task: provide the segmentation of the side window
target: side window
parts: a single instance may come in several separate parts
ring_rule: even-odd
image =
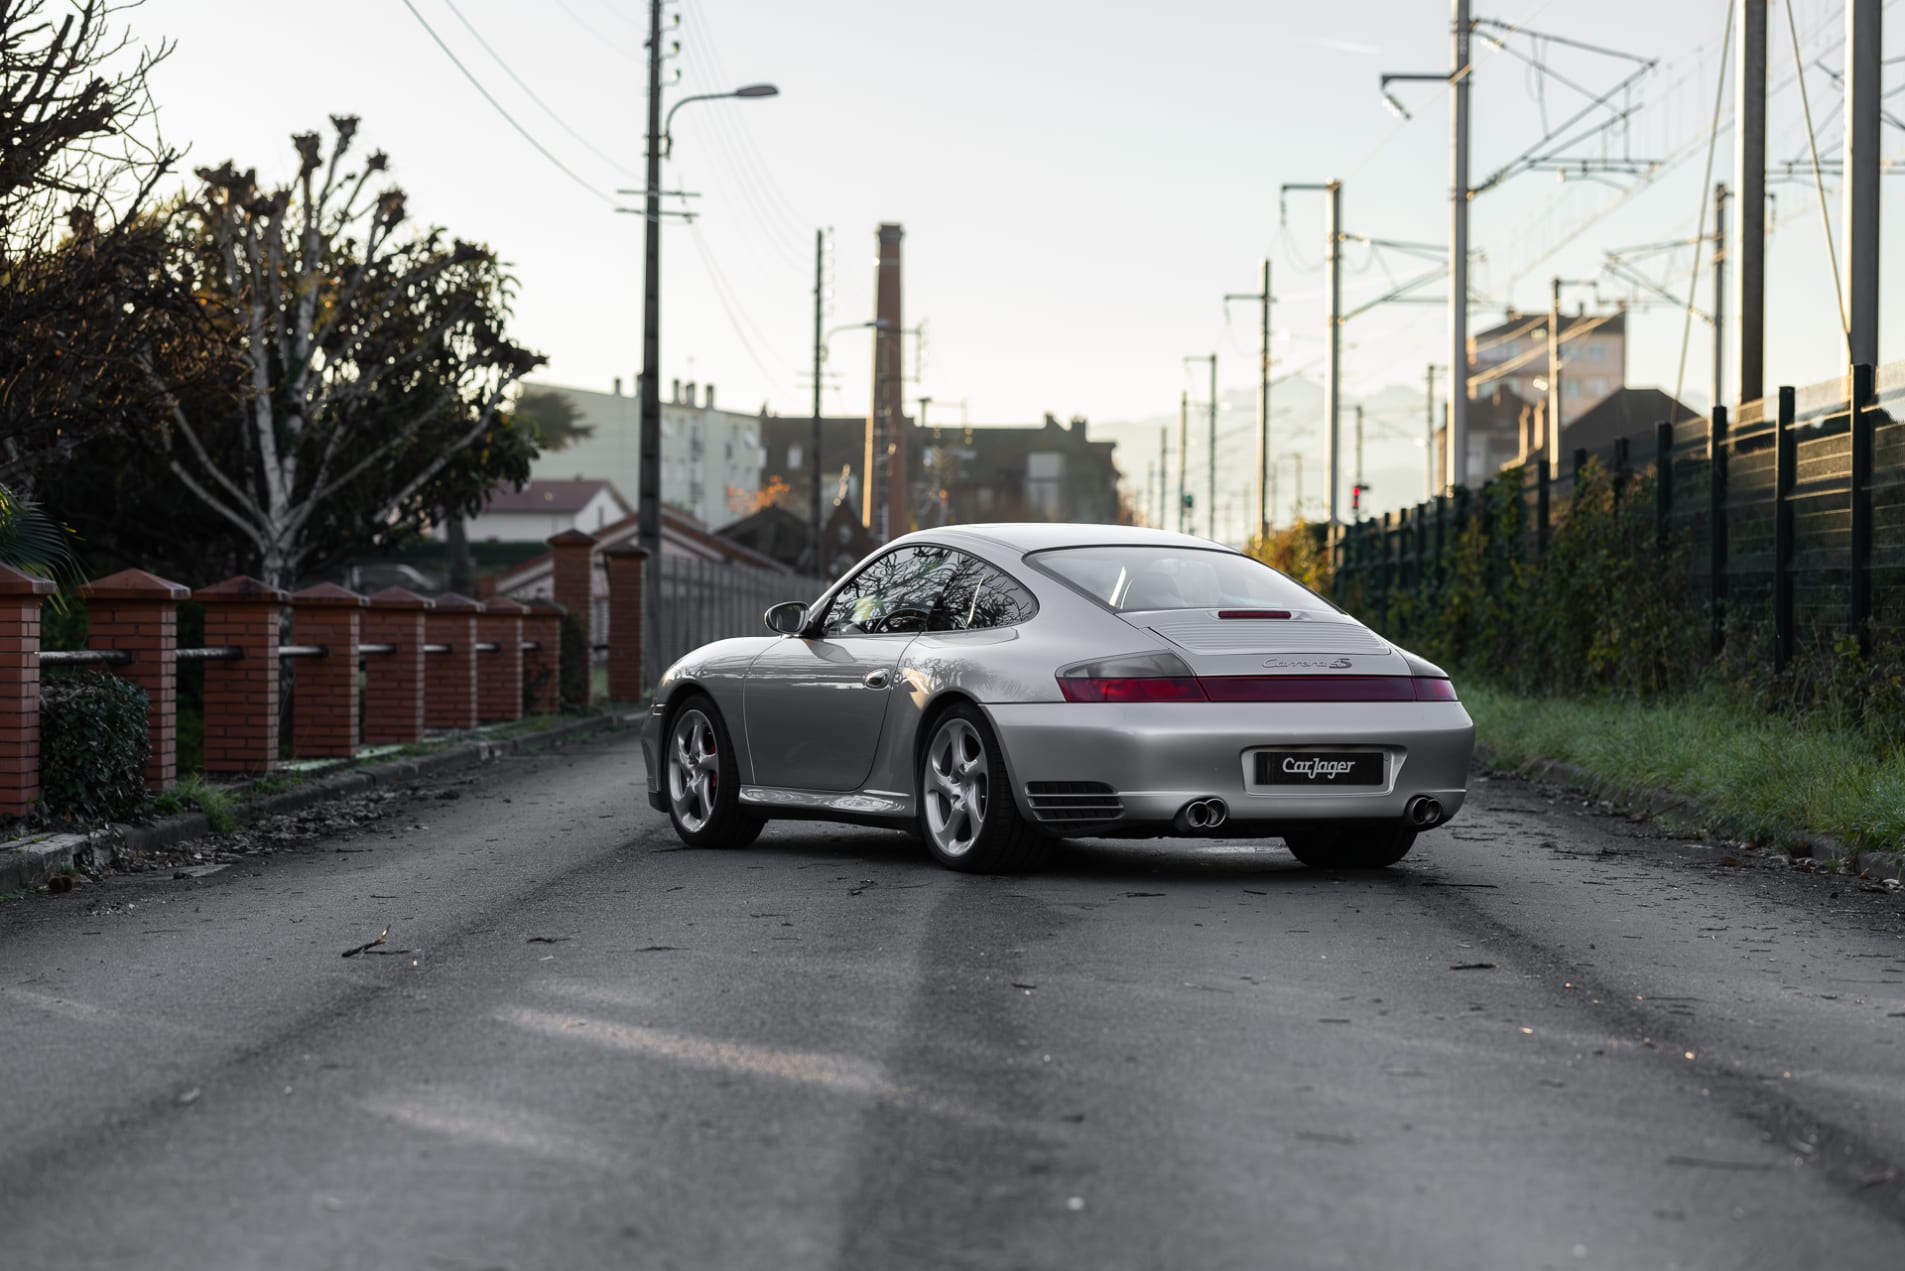
[[[874,560],[845,584],[831,602],[824,623],[824,634],[832,636],[871,634],[915,633],[927,630],[930,620],[953,571],[958,554],[941,547],[922,545],[898,549]]]
[[[933,631],[975,630],[1013,625],[1029,618],[1036,609],[1036,602],[1026,589],[1001,571],[974,557],[955,552],[955,560],[949,580],[933,613],[929,629]]]

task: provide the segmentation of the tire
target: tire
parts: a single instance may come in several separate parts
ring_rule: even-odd
[[[704,693],[690,695],[672,714],[662,760],[665,766],[662,789],[670,819],[679,838],[692,847],[739,848],[749,845],[764,828],[764,819],[742,811],[737,759],[721,713]]]
[[[917,764],[918,830],[935,860],[953,870],[976,873],[1017,873],[1036,868],[1047,856],[1052,841],[1037,832],[1018,812],[1002,750],[982,712],[962,701],[951,706],[934,720]]]
[[[1409,826],[1378,825],[1297,831],[1284,835],[1285,844],[1301,863],[1312,868],[1361,870],[1385,868],[1402,860],[1414,845],[1416,831]]]

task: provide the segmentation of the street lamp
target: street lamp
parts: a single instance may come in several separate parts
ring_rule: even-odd
[[[880,318],[856,323],[843,324],[821,334],[817,325],[814,352],[812,399],[812,459],[813,487],[811,504],[814,550],[814,569],[816,576],[825,578],[823,499],[822,492],[823,470],[821,462],[822,442],[822,370],[832,336],[844,331],[861,329],[884,330],[890,327],[889,319]]]
[[[733,98],[746,99],[774,97],[779,93],[777,86],[769,83],[755,83],[726,92],[692,95],[678,100],[669,110],[662,126],[662,154],[664,158],[670,155],[672,148],[671,124],[674,113],[687,104],[695,102]]]
[[[675,112],[688,102],[720,98],[758,98],[778,95],[778,89],[770,84],[750,84],[725,93],[695,95],[678,100],[664,117],[661,112],[662,4],[657,0],[650,5],[648,54],[647,139],[644,198],[645,248],[643,363],[640,387],[639,434],[638,544],[649,554],[644,574],[643,600],[645,661],[656,651],[660,602],[661,511],[661,420],[659,342],[659,262],[662,183],[660,165],[669,141],[668,126]]]

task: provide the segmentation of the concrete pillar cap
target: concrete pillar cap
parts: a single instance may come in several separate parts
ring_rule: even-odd
[[[598,541],[594,535],[574,528],[557,533],[544,541],[552,547],[596,546]]]
[[[191,588],[160,578],[141,570],[127,569],[84,585],[79,589],[81,596],[89,600],[125,600],[159,602],[188,600],[191,596]]]
[[[371,607],[386,609],[402,609],[429,610],[435,607],[435,601],[403,588],[393,586],[379,590],[368,597],[368,601]]]
[[[369,604],[365,596],[332,583],[324,582],[291,593],[290,600],[294,606],[360,608]]]
[[[236,604],[281,605],[287,600],[287,592],[248,576],[241,575],[195,590],[191,597],[203,604]]]
[[[506,616],[522,615],[530,612],[529,607],[508,596],[496,595],[488,598],[482,602],[487,613],[491,615]]]
[[[15,597],[42,596],[57,591],[57,584],[51,580],[26,573],[11,566],[0,565],[0,596]]]
[[[482,602],[457,593],[449,592],[435,597],[435,610],[440,613],[445,612],[465,612],[473,614],[480,614],[486,611],[486,605]]]

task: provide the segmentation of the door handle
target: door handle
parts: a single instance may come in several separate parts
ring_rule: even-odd
[[[864,676],[863,682],[867,687],[875,689],[883,689],[888,686],[890,679],[890,672],[884,669],[880,669],[869,672]]]

